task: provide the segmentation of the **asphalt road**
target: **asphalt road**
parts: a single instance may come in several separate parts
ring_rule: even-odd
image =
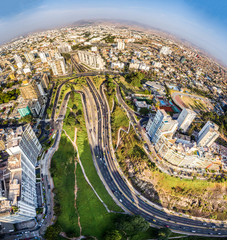
[[[227,229],[222,227],[223,225],[200,221],[184,217],[173,215],[163,211],[162,207],[158,208],[150,204],[149,201],[137,194],[137,193],[130,185],[121,174],[115,162],[116,160],[114,155],[111,150],[109,131],[110,133],[109,114],[107,104],[104,95],[102,91],[99,93],[91,80],[87,77],[87,83],[90,91],[96,103],[98,119],[98,144],[94,146],[95,158],[97,164],[100,172],[107,186],[112,192],[124,209],[127,209],[129,212],[143,216],[146,220],[160,227],[169,226],[172,230],[192,235],[211,236],[227,237]],[[80,71],[84,71],[75,62],[74,63]]]

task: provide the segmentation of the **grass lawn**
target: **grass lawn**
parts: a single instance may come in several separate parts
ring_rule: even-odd
[[[181,98],[185,105],[186,103],[187,107],[191,108],[192,110],[196,110],[205,111],[209,110],[207,105],[204,100],[193,98],[195,97],[186,96],[182,96]]]
[[[126,130],[127,130],[129,125],[129,121],[126,113],[115,100],[115,104],[114,109],[111,115],[111,122],[112,134],[112,138],[114,149],[116,146],[118,134],[118,131],[120,127],[121,127]]]
[[[75,187],[75,165],[74,158],[75,154],[73,146],[67,138],[64,133],[62,133],[61,140],[59,146],[58,151],[56,151],[51,161],[51,173],[53,177],[54,184],[55,190],[54,188],[55,198],[55,213],[61,211],[59,212],[56,224],[59,224],[61,227],[63,232],[70,236],[70,235],[79,236],[78,217],[75,208],[74,203],[75,205],[74,185]]]
[[[117,217],[117,214],[112,213],[108,213],[105,208],[96,196],[93,191],[87,183],[82,173],[81,169],[79,165],[77,165],[77,169],[76,172],[78,189],[77,196],[77,205],[80,218],[80,222],[82,227],[82,234],[88,236],[95,236],[99,239],[101,240],[105,231],[112,227],[114,219]]]

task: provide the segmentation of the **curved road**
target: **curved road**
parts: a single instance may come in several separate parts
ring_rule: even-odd
[[[90,91],[94,99],[97,108],[98,122],[98,144],[94,148],[95,155],[94,159],[102,176],[105,181],[104,185],[113,193],[115,199],[117,199],[119,204],[129,212],[143,216],[146,220],[160,227],[167,226],[167,225],[174,231],[185,233],[185,234],[207,236],[218,236],[227,237],[227,231],[222,224],[206,223],[201,221],[179,216],[173,215],[163,211],[162,207],[158,208],[150,204],[149,201],[137,194],[135,190],[130,185],[121,174],[117,166],[115,157],[112,151],[110,143],[110,124],[109,120],[110,118],[107,105],[103,91],[98,92],[92,81],[87,77],[87,83]],[[81,71],[84,70],[75,62],[72,63]]]

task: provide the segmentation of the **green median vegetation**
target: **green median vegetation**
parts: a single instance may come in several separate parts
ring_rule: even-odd
[[[117,143],[118,133],[119,128],[122,128],[127,131],[129,126],[129,121],[126,112],[122,109],[118,103],[116,98],[115,97],[115,102],[113,111],[111,115],[111,123],[112,137],[113,147],[115,148]],[[122,131],[121,134],[122,136]]]
[[[107,74],[106,89],[106,97],[109,105],[110,111],[112,110],[114,102],[114,100],[116,92],[116,86],[114,82],[113,78],[112,78],[108,75]]]

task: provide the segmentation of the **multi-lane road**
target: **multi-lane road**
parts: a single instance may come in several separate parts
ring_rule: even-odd
[[[87,84],[92,95],[96,106],[97,112],[94,111],[92,114],[97,114],[98,124],[98,141],[95,145],[93,142],[94,155],[93,158],[98,171],[104,181],[104,185],[111,194],[115,201],[122,206],[122,208],[133,214],[138,214],[144,217],[146,220],[159,227],[168,226],[174,231],[190,234],[209,236],[218,236],[227,237],[227,230],[222,223],[216,224],[208,221],[206,222],[181,216],[170,214],[163,209],[162,207],[156,206],[137,193],[137,192],[125,178],[119,169],[112,147],[111,142],[110,115],[107,103],[102,88],[98,91],[91,80],[87,77]],[[82,67],[75,62],[73,62],[75,67],[79,70],[83,71]],[[89,130],[87,134],[91,134]]]

